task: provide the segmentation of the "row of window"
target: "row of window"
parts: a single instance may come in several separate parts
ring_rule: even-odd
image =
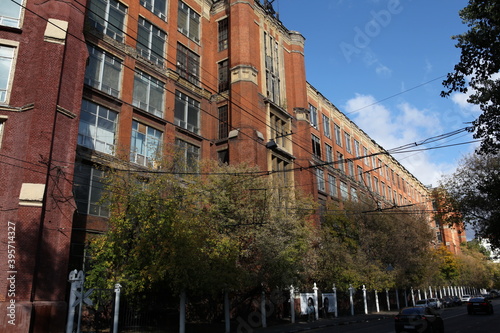
[[[95,29],[108,36],[120,42],[124,42],[125,31],[124,33],[127,11],[127,7],[120,2],[115,0],[91,0],[89,5],[88,14],[88,19],[90,23]],[[142,17],[139,17],[138,22],[137,49],[140,55],[160,65],[164,65],[164,58],[166,40],[167,36],[165,32]],[[182,1],[179,1],[178,7],[177,26],[178,31],[197,43],[200,43],[200,38],[201,22],[199,14]],[[161,18],[166,18],[166,7],[167,5],[165,0],[141,0],[141,4]],[[218,38],[219,52],[228,48],[228,21],[227,18],[218,22]]]
[[[91,149],[108,154],[114,154],[116,147],[116,133],[119,113],[87,100],[83,100],[79,127],[78,144]],[[133,119],[131,132],[130,155],[130,161],[143,166],[152,166],[160,157],[163,139],[163,132],[156,128],[147,125]],[[176,146],[187,163],[179,171],[194,171],[197,167],[197,161],[200,156],[200,148],[196,146],[181,140],[176,140]],[[186,103],[180,102],[182,107],[186,107]],[[183,93],[177,93],[182,97]]]

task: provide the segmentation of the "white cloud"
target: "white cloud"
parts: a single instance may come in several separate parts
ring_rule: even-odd
[[[420,109],[405,102],[397,105],[395,110],[391,110],[382,104],[378,104],[373,96],[358,94],[346,103],[345,111],[357,125],[382,147],[390,152],[392,149],[420,141],[438,134],[443,133],[439,118],[425,109]],[[454,166],[446,163],[438,164],[432,162],[427,151],[404,154],[394,154],[392,155],[423,183],[427,185],[436,185],[441,176],[454,170]]]

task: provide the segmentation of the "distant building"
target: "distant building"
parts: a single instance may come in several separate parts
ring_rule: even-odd
[[[154,157],[172,146],[184,156],[187,170],[196,170],[197,160],[212,159],[231,164],[247,162],[269,171],[312,195],[324,206],[329,201],[358,200],[362,192],[373,198],[374,208],[411,206],[423,210],[432,210],[429,190],[307,81],[304,58],[305,37],[281,24],[269,1],[207,0],[132,1],[128,0],[49,1],[22,0],[22,7],[12,1],[3,2],[0,11],[0,177],[3,181],[0,193],[0,256],[2,264],[0,272],[0,332],[63,332],[66,319],[69,270],[81,269],[85,242],[92,233],[102,233],[106,226],[107,207],[100,205],[102,170],[97,167],[127,161],[129,169],[154,167]],[[16,308],[10,318],[8,308],[13,302]],[[425,223],[434,223],[430,214]]]

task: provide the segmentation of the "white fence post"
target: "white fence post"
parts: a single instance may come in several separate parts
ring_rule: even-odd
[[[353,288],[351,283],[349,288],[350,298],[351,314],[353,317],[354,315],[354,309],[353,292],[354,288]]]
[[[115,298],[114,318],[113,327],[113,333],[118,333],[119,310],[120,306],[120,300],[121,288],[122,286],[118,283],[117,282],[114,286]]]
[[[334,283],[333,285],[333,291],[334,307],[334,315],[336,319],[338,316],[337,299],[336,288]]]
[[[294,288],[292,284],[290,287],[290,309],[291,319],[291,323],[295,323],[295,305]]]
[[[364,307],[365,314],[369,314],[368,313],[367,301],[366,288],[364,284],[362,289],[363,291]]]
[[[318,300],[318,288],[315,282],[314,284],[313,290],[314,292],[314,302],[315,308],[314,306],[315,312],[315,320],[317,320],[319,319],[318,306],[319,305]]]

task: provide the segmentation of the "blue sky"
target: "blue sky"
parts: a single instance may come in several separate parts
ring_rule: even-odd
[[[273,5],[284,25],[290,30],[298,31],[307,39],[305,52],[307,80],[378,143],[387,150],[454,131],[465,127],[478,116],[478,110],[465,103],[466,96],[457,94],[447,98],[440,97],[443,79],[458,61],[460,53],[451,37],[467,30],[458,15],[458,11],[468,5],[466,0],[275,0]],[[441,140],[413,148],[418,149],[450,145],[456,146],[402,154],[392,154],[424,184],[436,186],[443,174],[451,174],[462,156],[472,152],[477,144],[456,145],[473,140],[470,133],[462,133]]]

